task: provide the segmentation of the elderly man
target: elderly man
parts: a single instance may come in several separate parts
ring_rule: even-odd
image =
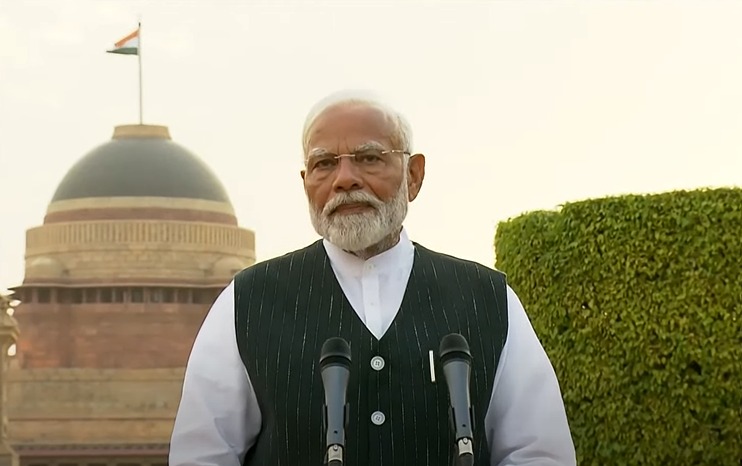
[[[322,239],[304,248],[242,270],[215,301],[198,334],[189,360],[170,448],[170,466],[203,465],[319,465],[325,458],[323,414],[324,395],[318,360],[323,341],[339,336],[351,343],[352,357],[348,387],[349,419],[346,431],[346,463],[352,465],[450,465],[455,450],[449,417],[449,396],[437,355],[440,339],[451,332],[465,336],[471,349],[471,397],[474,431],[474,465],[575,465],[575,453],[556,376],[518,298],[501,273],[478,264],[431,251],[409,239],[403,226],[409,203],[418,196],[425,176],[425,156],[412,153],[410,128],[399,114],[373,99],[338,93],[320,102],[307,117],[303,134],[304,169],[301,173],[314,227]]]

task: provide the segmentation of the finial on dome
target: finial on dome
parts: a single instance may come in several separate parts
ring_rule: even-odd
[[[146,125],[134,124],[132,125],[120,125],[115,127],[112,139],[139,138],[171,139],[168,127],[159,125]]]

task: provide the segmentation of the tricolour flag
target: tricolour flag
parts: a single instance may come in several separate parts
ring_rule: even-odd
[[[131,33],[114,44],[114,48],[106,51],[109,53],[113,53],[132,55],[137,55],[139,52],[139,29],[138,29]]]

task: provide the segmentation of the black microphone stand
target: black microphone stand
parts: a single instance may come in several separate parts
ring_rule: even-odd
[[[324,462],[327,466],[344,466],[345,448],[345,430],[348,420],[349,406],[346,400],[346,395],[351,359],[350,347],[345,340],[336,337],[329,339],[323,344],[319,363],[325,392],[325,401],[323,409],[323,421],[326,432],[326,450]]]
[[[439,350],[441,362],[447,385],[451,404],[450,411],[450,422],[454,437],[454,449],[453,466],[474,466],[474,458],[473,442],[474,434],[474,415],[470,400],[469,382],[472,359],[468,343],[462,335],[453,333],[445,336],[441,341]]]

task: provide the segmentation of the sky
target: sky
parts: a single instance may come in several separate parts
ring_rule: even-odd
[[[19,284],[23,279],[25,231],[41,224],[51,196],[67,170],[90,150],[110,140],[115,125],[138,123],[138,58],[104,53],[142,22],[143,123],[167,125],[174,140],[200,156],[213,170],[228,190],[241,226],[255,230],[257,259],[264,260],[301,247],[318,238],[311,226],[301,179],[301,131],[306,111],[326,94],[343,89],[368,89],[381,94],[408,118],[414,130],[414,150],[426,154],[426,177],[420,196],[413,202],[405,225],[412,239],[432,249],[494,266],[493,238],[499,222],[532,210],[557,208],[560,204],[594,197],[742,185],[742,1],[553,1],[269,0],[167,1],[1,0],[0,7],[0,166],[2,172],[0,247],[0,289]]]

